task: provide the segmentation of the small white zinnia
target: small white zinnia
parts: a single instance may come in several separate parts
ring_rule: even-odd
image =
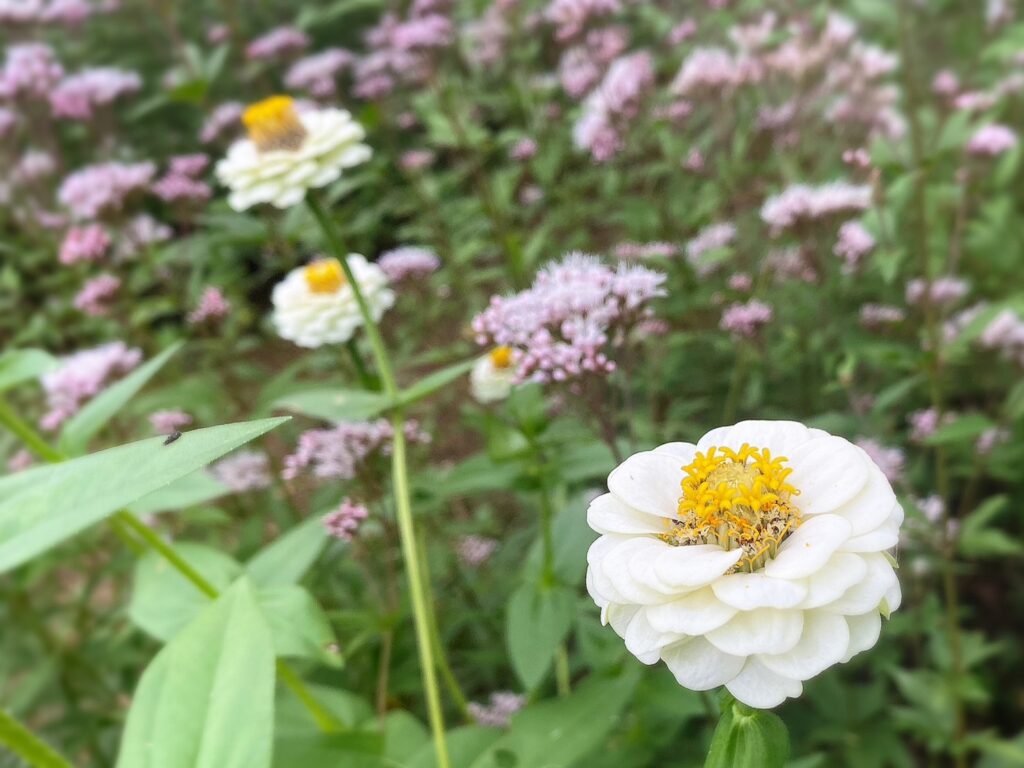
[[[362,142],[366,133],[347,111],[331,108],[298,112],[292,99],[285,96],[275,96],[248,107],[241,117],[249,136],[232,145],[215,169],[218,179],[231,190],[227,203],[239,212],[259,203],[269,203],[283,209],[301,202],[309,189],[322,187],[337,180],[344,169],[366,162],[372,155],[371,148]]]
[[[506,346],[498,346],[477,360],[470,373],[471,394],[479,403],[488,403],[500,401],[508,397],[515,382],[515,369],[512,359],[512,350]]]
[[[790,421],[748,421],[709,432],[696,443],[670,443],[630,457],[607,478],[610,492],[592,501],[587,523],[601,535],[588,552],[588,589],[603,615],[638,659],[648,665],[663,659],[680,684],[696,691],[724,685],[743,704],[767,709],[801,693],[803,681],[872,647],[879,637],[882,616],[899,607],[901,591],[888,550],[895,546],[904,514],[887,479],[862,449],[839,437]]]
[[[280,336],[300,346],[314,348],[322,345],[347,342],[363,322],[352,287],[347,281],[340,262],[333,258],[317,260],[304,267],[293,270],[273,289],[272,298],[274,308],[273,321]],[[395,300],[394,294],[388,287],[387,277],[379,267],[357,254],[349,254],[347,261],[366,301],[374,321],[378,321]]]

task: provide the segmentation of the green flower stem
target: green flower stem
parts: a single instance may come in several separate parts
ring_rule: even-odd
[[[555,658],[556,689],[560,697],[565,697],[571,695],[571,678],[569,660],[566,644],[563,641],[558,647]]]
[[[430,610],[424,585],[429,578],[419,556],[409,488],[404,417],[403,409],[395,407],[391,412],[391,421],[393,429],[392,472],[393,489],[403,557],[405,561],[421,667],[427,702],[427,706],[439,768],[451,768],[448,751],[430,627]],[[307,204],[318,223],[334,256],[338,258],[358,305],[373,353],[385,396],[395,405],[398,399],[398,388],[389,357],[381,334],[359,285],[347,261],[347,253],[333,222],[317,197],[312,193],[307,196]]]
[[[379,389],[379,385],[368,369],[354,337],[345,344],[362,387],[368,390],[375,391]]]
[[[71,763],[8,713],[0,708],[0,743],[13,753],[35,768],[73,768]]]
[[[143,554],[146,548],[154,550],[202,593],[210,599],[217,599],[219,591],[199,573],[154,531],[126,510],[119,510],[108,520],[116,535],[137,555]],[[316,701],[295,672],[283,661],[279,660],[277,664],[281,678],[308,710],[323,732],[336,732],[345,729],[345,725]],[[38,455],[51,463],[59,463],[67,459],[65,455],[48,445],[39,434],[14,414],[7,403],[0,398],[0,423],[20,439]],[[138,544],[140,540],[146,544],[145,549]]]

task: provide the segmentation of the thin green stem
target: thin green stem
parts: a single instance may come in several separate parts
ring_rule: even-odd
[[[126,510],[119,510],[108,520],[116,535],[137,555],[143,554],[147,548],[153,549],[201,592],[210,599],[217,599],[219,591],[200,574],[154,531]],[[346,726],[318,703],[299,678],[284,661],[278,660],[279,673],[283,670],[282,679],[307,708],[323,731],[332,732],[343,730]],[[68,459],[65,455],[48,445],[43,438],[14,414],[4,400],[0,399],[0,422],[28,446],[37,446],[35,453],[51,463],[59,463]],[[145,543],[146,547],[140,546],[140,540]]]
[[[725,405],[723,411],[722,423],[729,424],[735,420],[740,395],[745,378],[748,354],[744,342],[740,341],[736,360]]]
[[[346,343],[346,347],[361,384],[367,390],[375,390],[379,389],[379,385],[371,374],[368,369],[354,337]]]
[[[73,768],[72,764],[8,713],[0,708],[0,743],[13,753],[35,768]]]
[[[556,653],[555,661],[556,689],[560,697],[568,697],[571,693],[571,679],[568,652],[564,642],[558,646]]]
[[[413,608],[413,615],[428,712],[437,758],[438,768],[451,768],[448,750],[430,628],[430,611],[424,584],[430,578],[419,556],[408,478],[404,416],[401,408],[395,408],[390,415],[394,434],[392,456],[392,482],[402,550]],[[319,200],[312,193],[307,196],[307,204],[319,224],[333,254],[339,261],[354,295],[361,314],[385,395],[392,403],[397,402],[398,388],[391,363],[379,329],[358,282],[347,261],[347,255],[336,227]]]
[[[39,458],[51,463],[60,461],[63,457],[61,453],[53,448],[30,426],[20,418],[6,400],[0,397],[0,422],[13,434],[33,453]]]

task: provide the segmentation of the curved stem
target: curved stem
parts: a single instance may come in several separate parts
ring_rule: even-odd
[[[27,764],[41,768],[73,768],[71,763],[12,716],[0,708],[0,742],[12,752],[26,761]]]
[[[425,585],[429,577],[419,556],[409,488],[404,417],[402,409],[396,408],[390,413],[393,430],[392,473],[393,490],[403,557],[405,561],[427,707],[439,768],[447,768],[451,766],[448,750],[430,627],[430,613]],[[384,394],[393,403],[397,402],[398,388],[391,363],[378,326],[348,262],[341,238],[328,214],[315,194],[310,193],[305,200],[317,221],[334,256],[338,259],[358,305],[381,381]]]
[[[60,461],[64,458],[61,453],[50,446],[34,429],[21,419],[5,399],[0,398],[0,422],[13,434],[33,453],[39,458],[51,463]]]

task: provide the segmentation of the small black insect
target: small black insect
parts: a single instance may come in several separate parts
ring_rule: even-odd
[[[168,435],[163,444],[165,446],[170,444],[182,437],[182,433],[179,431],[174,431]]]

